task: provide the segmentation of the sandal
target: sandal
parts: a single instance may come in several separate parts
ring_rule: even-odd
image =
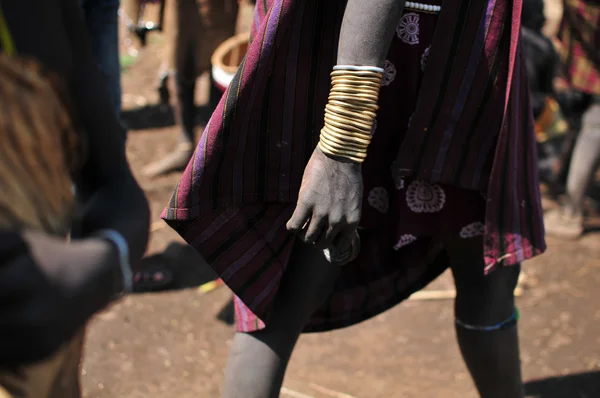
[[[157,265],[151,265],[141,270],[134,272],[133,285],[133,290],[135,293],[154,292],[165,290],[169,288],[173,281],[173,273],[169,268]]]

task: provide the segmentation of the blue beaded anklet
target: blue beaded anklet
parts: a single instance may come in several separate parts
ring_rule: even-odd
[[[520,314],[516,306],[513,313],[510,317],[503,321],[498,324],[491,326],[479,326],[467,324],[463,322],[459,319],[455,318],[456,325],[468,330],[487,332],[506,329],[516,324],[520,318]]]

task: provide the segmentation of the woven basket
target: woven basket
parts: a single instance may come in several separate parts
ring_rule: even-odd
[[[231,37],[218,46],[211,58],[212,68],[212,73],[211,73],[213,85],[222,95],[225,92],[238,69],[247,51],[249,43],[249,33],[244,33]]]

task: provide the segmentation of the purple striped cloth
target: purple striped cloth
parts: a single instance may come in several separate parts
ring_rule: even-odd
[[[499,263],[511,265],[540,254],[545,250],[544,234],[537,172],[534,130],[519,34],[522,0],[444,0],[428,63],[445,67],[427,69],[411,125],[393,166],[396,173],[488,192],[485,227],[484,252],[487,272]],[[189,241],[196,239],[185,226],[187,221],[196,220],[217,209],[264,203],[295,203],[305,165],[317,142],[329,89],[329,74],[335,62],[336,48],[345,1],[291,0],[266,0],[256,2],[256,20],[263,23],[253,25],[252,41],[244,61],[205,129],[195,153],[162,216]]]

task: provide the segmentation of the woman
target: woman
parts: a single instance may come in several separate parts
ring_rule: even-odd
[[[558,96],[554,88],[557,67],[559,63],[558,55],[551,40],[543,34],[542,30],[546,21],[544,14],[544,0],[524,0],[523,6],[521,31],[524,56],[531,95],[531,100],[539,153],[540,179],[550,185],[554,183],[553,172],[560,163],[560,148],[564,141],[564,136],[568,129],[568,125],[562,113],[559,105]]]
[[[19,397],[76,397],[80,395],[78,373],[82,347],[82,330],[90,317],[111,302],[119,293],[129,289],[132,282],[130,264],[135,264],[145,252],[148,236],[149,208],[143,192],[134,179],[127,163],[123,143],[124,134],[115,114],[104,82],[91,51],[79,0],[25,0],[17,2],[3,2],[1,9],[5,18],[1,23],[3,62],[8,65],[21,63],[25,66],[15,75],[23,81],[21,90],[9,89],[4,78],[2,120],[3,150],[21,140],[30,144],[11,152],[13,169],[3,168],[3,194],[31,192],[23,201],[36,204],[34,212],[17,213],[27,204],[11,201],[2,203],[0,290],[2,294],[0,353],[1,362],[0,385]],[[77,224],[41,222],[46,203],[63,203],[49,200],[58,194],[64,199],[70,191],[74,182],[80,208]],[[56,109],[60,97],[75,105],[62,124],[45,123],[50,111]],[[56,157],[55,151],[63,151],[68,158],[81,158],[80,167],[61,170],[44,161],[49,155]],[[18,133],[28,133],[28,123],[52,142],[63,144],[58,146],[39,145]],[[59,136],[77,126],[81,126],[80,147],[70,145]],[[33,186],[24,173],[29,173],[33,182],[48,173],[62,181],[61,185],[50,185],[42,179],[37,190],[24,191]],[[23,119],[9,118],[7,104],[16,104],[28,98],[35,100],[16,114]],[[72,210],[67,200],[55,215],[65,220]],[[22,189],[17,185],[5,185],[15,176],[21,178]],[[64,239],[70,227],[71,244]],[[24,170],[26,161],[35,166]],[[13,177],[7,177],[6,172],[15,172]],[[30,148],[43,152],[36,155]],[[32,88],[48,87],[41,91]]]
[[[519,37],[521,1],[447,0],[425,4],[384,0],[338,2],[276,0],[257,3],[252,41],[244,62],[213,115],[163,216],[201,254],[236,294],[237,329],[226,370],[224,397],[264,398],[278,396],[288,361],[300,332],[318,332],[352,325],[387,310],[430,282],[450,265],[456,282],[456,330],[461,352],[482,397],[523,397],[513,291],[517,281],[520,262],[545,251],[536,166],[535,137]]]
[[[564,14],[559,34],[561,45],[561,56],[565,72],[572,89],[587,98],[586,110],[578,114],[581,127],[570,159],[566,184],[566,199],[559,209],[548,212],[545,216],[545,222],[547,233],[558,238],[575,239],[583,235],[583,212],[584,202],[588,189],[594,180],[594,176],[600,165],[600,25],[600,6],[596,1],[580,0],[569,0],[564,2]]]

